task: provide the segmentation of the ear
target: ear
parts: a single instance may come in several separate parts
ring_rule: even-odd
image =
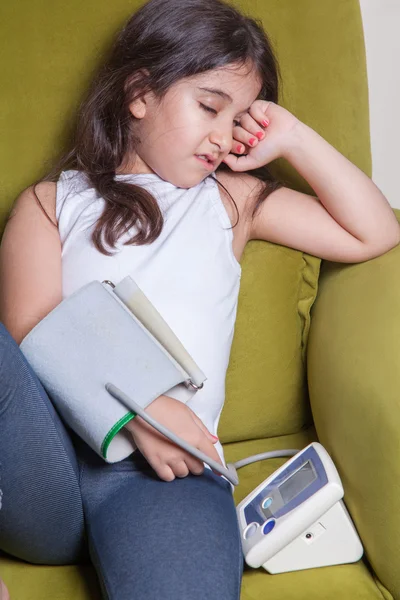
[[[124,88],[125,93],[132,89],[136,98],[129,105],[129,109],[133,116],[141,120],[145,116],[147,108],[147,101],[150,93],[142,92],[138,97],[138,90],[145,88],[150,74],[147,69],[141,69],[129,77],[128,77],[125,83]]]
[[[145,97],[142,97],[138,99],[129,104],[129,109],[132,114],[135,118],[141,119],[145,116],[146,112],[146,104]]]

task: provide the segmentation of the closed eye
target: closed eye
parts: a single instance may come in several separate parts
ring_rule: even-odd
[[[210,112],[214,114],[217,114],[217,111],[214,109],[210,107],[199,102],[200,105],[205,111]],[[234,120],[234,126],[240,126],[240,121]]]

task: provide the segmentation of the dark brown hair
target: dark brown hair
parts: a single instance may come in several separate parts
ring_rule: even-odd
[[[105,201],[105,207],[94,228],[92,238],[94,246],[105,255],[112,255],[102,243],[102,236],[109,247],[114,250],[117,239],[132,227],[136,226],[136,234],[124,244],[132,245],[150,244],[160,235],[163,225],[163,218],[156,199],[143,187],[124,181],[115,179],[116,171],[128,157],[133,157],[139,140],[135,131],[135,119],[129,110],[130,103],[150,90],[161,100],[171,86],[183,78],[193,76],[212,69],[250,64],[262,85],[258,98],[278,102],[278,83],[282,77],[268,37],[260,22],[241,13],[223,0],[150,0],[129,18],[114,42],[109,57],[98,72],[79,110],[72,148],[62,155],[48,175],[36,181],[33,188],[37,199],[42,208],[34,187],[41,181],[56,181],[62,171],[68,168],[84,172],[90,184]],[[273,178],[266,166],[250,172],[264,184],[254,206],[252,218],[261,204],[270,193],[284,184]],[[218,169],[231,171],[224,162]],[[237,210],[236,204],[222,183],[217,182],[230,196]]]

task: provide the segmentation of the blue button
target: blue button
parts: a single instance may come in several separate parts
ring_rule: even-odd
[[[263,527],[262,531],[264,535],[270,533],[275,526],[276,522],[274,519],[267,520]]]
[[[265,509],[269,507],[272,503],[272,498],[270,497],[268,497],[264,499],[262,503],[262,508]]]

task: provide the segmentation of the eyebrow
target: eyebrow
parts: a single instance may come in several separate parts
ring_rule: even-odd
[[[198,87],[199,90],[205,91],[209,93],[217,95],[228,101],[232,104],[233,101],[230,95],[223,91],[219,89],[213,88]],[[250,105],[248,108],[240,112],[246,112],[250,109]]]

